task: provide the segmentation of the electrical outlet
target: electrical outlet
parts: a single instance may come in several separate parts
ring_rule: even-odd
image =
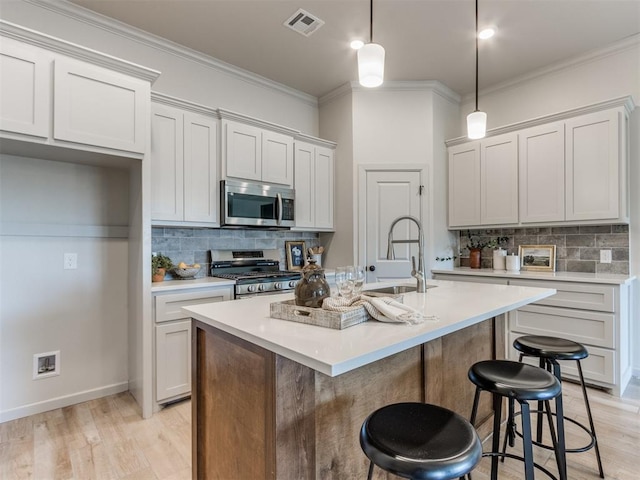
[[[77,269],[78,254],[76,253],[65,253],[63,263],[64,261],[64,269]]]
[[[611,263],[612,261],[612,251],[610,250],[600,250],[600,263]]]

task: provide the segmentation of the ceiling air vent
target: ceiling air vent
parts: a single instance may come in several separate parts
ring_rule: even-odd
[[[325,22],[306,11],[302,9],[300,9],[292,15],[289,19],[284,22],[285,26],[303,35],[308,37],[325,23]]]

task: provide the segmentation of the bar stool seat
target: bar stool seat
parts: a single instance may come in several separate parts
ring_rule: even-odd
[[[576,361],[585,406],[589,423],[588,427],[574,419],[568,418],[566,420],[576,425],[589,435],[590,441],[586,446],[575,448],[566,448],[566,453],[578,453],[587,451],[594,447],[600,477],[605,478],[598,442],[583,375],[581,361],[589,356],[587,348],[582,344],[567,339],[555,337],[530,335],[517,338],[514,342],[514,348],[520,352],[520,362],[523,356],[531,356],[540,358],[540,367],[545,368],[554,374],[559,381],[561,381],[561,368],[558,361]],[[548,445],[542,444],[542,423],[539,417],[537,432],[537,440],[535,444],[544,448],[551,449]]]
[[[417,480],[444,480],[462,477],[471,471],[481,459],[482,447],[477,433],[472,425],[461,416],[447,409],[431,404],[409,402],[388,405],[373,412],[363,423],[360,434],[360,444],[365,454],[370,460],[368,479],[372,477],[374,464],[386,471],[402,477]]]
[[[544,403],[556,457],[560,478],[566,479],[565,470],[564,445],[557,440],[563,436],[556,436],[556,430],[551,413],[550,400],[555,399],[556,409],[560,412],[556,417],[558,432],[563,431],[563,422],[561,398],[561,385],[556,377],[543,369],[522,363],[505,360],[490,360],[476,363],[469,369],[468,377],[476,386],[476,390],[470,423],[475,423],[481,391],[486,391],[492,394],[494,415],[492,450],[482,455],[491,457],[491,479],[498,479],[498,458],[508,457],[524,461],[525,479],[530,480],[534,479],[534,468],[539,469],[552,479],[557,478],[544,467],[535,463],[533,457],[529,401],[539,401]],[[521,407],[523,450],[523,457],[500,451],[500,436],[503,398],[509,399],[509,421],[513,418],[513,402],[517,401]]]

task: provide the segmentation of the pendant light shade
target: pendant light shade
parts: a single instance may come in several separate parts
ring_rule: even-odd
[[[476,59],[475,68],[475,111],[467,116],[467,120],[468,138],[473,139],[477,139],[484,138],[486,134],[487,115],[485,112],[479,111],[478,106],[478,27],[478,0],[475,0],[475,55]]]
[[[370,0],[370,42],[359,49],[357,55],[359,82],[362,86],[371,88],[379,86],[383,83],[384,75],[384,69],[385,51],[382,46],[373,42],[373,0]]]
[[[375,87],[379,86],[383,83],[384,73],[384,68],[385,50],[381,45],[373,43],[368,43],[358,50],[357,55],[359,79],[360,84],[365,87]]]
[[[480,111],[474,111],[467,116],[468,139],[480,139],[485,137],[486,133],[487,113]]]

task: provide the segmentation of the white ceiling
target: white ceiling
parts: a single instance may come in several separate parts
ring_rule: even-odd
[[[72,2],[296,89],[319,97],[347,82],[357,79],[356,54],[349,46],[350,39],[359,38],[369,40],[369,0],[72,0]],[[480,26],[491,24],[497,27],[498,35],[480,45],[480,89],[526,74],[533,70],[583,54],[640,33],[640,0],[479,0]],[[385,80],[438,80],[462,96],[474,90],[474,39],[475,19],[474,0],[374,0],[374,40],[386,48]],[[327,22],[309,37],[304,37],[282,25],[300,7]]]

